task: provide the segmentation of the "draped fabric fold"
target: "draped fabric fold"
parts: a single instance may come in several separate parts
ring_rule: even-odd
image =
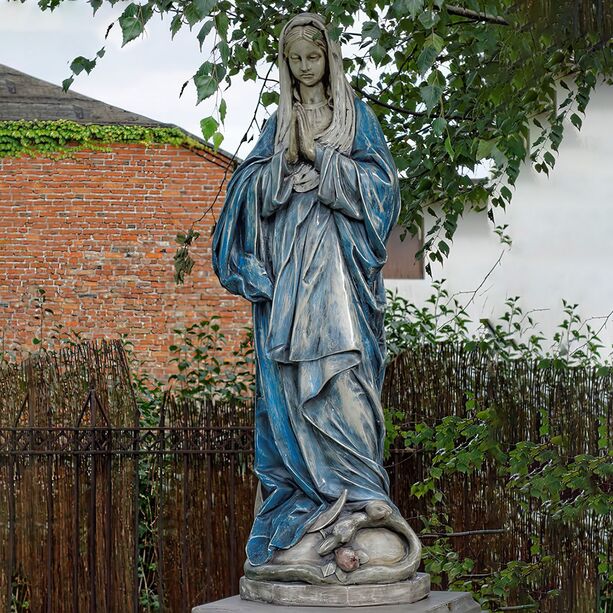
[[[276,116],[268,121],[254,150],[234,172],[213,238],[213,266],[224,287],[252,301],[256,359],[256,448],[255,469],[262,485],[263,503],[257,514],[247,546],[248,559],[254,566],[269,562],[276,549],[286,549],[297,543],[317,517],[347,489],[349,506],[358,509],[371,500],[389,500],[389,482],[383,464],[384,421],[380,398],[385,356],[384,321],[385,294],[381,270],[386,260],[385,242],[398,217],[400,200],[396,171],[376,117],[367,105],[355,98],[355,134],[350,152],[342,152],[319,142],[314,169],[320,175],[317,186],[306,192],[295,191],[282,152],[275,152]]]

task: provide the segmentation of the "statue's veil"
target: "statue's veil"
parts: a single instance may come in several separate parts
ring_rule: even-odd
[[[289,130],[293,103],[295,96],[291,72],[285,54],[286,34],[294,27],[308,25],[314,26],[320,30],[327,47],[327,61],[329,80],[329,89],[333,110],[333,116],[330,126],[316,138],[318,143],[332,148],[347,155],[351,152],[355,131],[355,118],[354,93],[344,74],[340,45],[329,36],[324,22],[320,16],[312,13],[302,13],[292,18],[283,28],[279,43],[279,67],[280,95],[275,142],[275,151],[283,150],[289,143]],[[319,184],[319,174],[310,164],[300,163],[293,169],[294,189],[299,192],[309,191]]]

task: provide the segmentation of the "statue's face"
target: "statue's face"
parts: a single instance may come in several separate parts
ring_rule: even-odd
[[[299,39],[292,43],[287,56],[290,69],[293,76],[301,83],[308,86],[313,86],[320,82],[324,77],[326,66],[326,58],[324,52],[319,46],[312,42],[304,39]]]

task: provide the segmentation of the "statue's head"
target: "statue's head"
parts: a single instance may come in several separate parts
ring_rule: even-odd
[[[275,138],[275,150],[282,150],[288,147],[293,105],[301,100],[299,84],[310,86],[316,85],[323,80],[325,94],[332,111],[332,120],[329,125],[318,137],[318,142],[346,154],[351,150],[355,132],[355,120],[354,93],[344,74],[340,44],[329,35],[323,18],[319,15],[311,13],[301,13],[288,20],[281,33],[279,43],[279,107],[277,113],[277,126]],[[294,186],[301,186],[301,192],[316,186],[319,179],[318,172],[308,165],[300,165],[294,176]]]
[[[328,48],[322,27],[318,27],[312,24],[298,25],[291,26],[291,21],[285,33],[283,55],[289,66],[293,78],[304,85],[311,86],[320,82],[326,74]]]

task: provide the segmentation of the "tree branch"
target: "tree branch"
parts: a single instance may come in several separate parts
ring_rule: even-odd
[[[192,222],[190,229],[193,230],[196,224],[200,222],[206,217],[208,213],[212,211],[220,196],[230,170],[234,165],[240,149],[245,142],[247,142],[249,132],[256,121],[258,111],[261,104],[261,96],[274,65],[272,62],[265,77],[261,77],[263,81],[264,81],[260,90],[255,108],[250,123],[241,140],[225,168],[224,174],[220,183],[216,194],[212,202],[199,218]],[[217,220],[213,212],[214,221],[213,228],[215,227]]]
[[[418,117],[431,117],[431,114],[424,111],[411,110],[389,103],[379,100],[376,96],[365,91],[360,88],[354,83],[352,86],[354,90],[375,104],[402,114]],[[470,119],[466,116],[453,114],[449,115],[445,115],[441,116],[447,120],[453,120],[466,121]],[[432,115],[432,119],[441,115]]]
[[[485,13],[481,13],[476,11],[453,5],[446,5],[446,11],[450,14],[468,18],[474,21],[480,21],[499,25],[510,26],[509,22],[503,18]]]
[[[441,538],[460,537],[476,535],[482,535],[499,534],[507,531],[504,529],[483,529],[481,530],[477,530],[457,532],[442,533],[426,534],[420,534],[419,537],[422,538]]]
[[[418,48],[416,43],[410,53],[406,56],[396,72],[390,80],[385,86],[381,92],[382,93],[386,92],[394,83],[406,65],[413,57]]]
[[[373,95],[366,92],[360,88],[354,85],[354,89],[363,96],[378,105],[400,113],[417,117],[426,117],[429,115],[425,112],[406,109],[393,104],[388,103],[381,101]]]

